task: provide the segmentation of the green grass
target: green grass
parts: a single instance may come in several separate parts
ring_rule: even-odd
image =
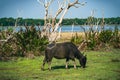
[[[69,69],[65,69],[65,61],[64,59],[62,60],[53,59],[52,64],[52,71],[47,70],[48,66],[47,64],[45,67],[46,71],[41,71],[41,67],[43,59],[43,57],[36,57],[35,59],[19,58],[18,60],[14,61],[0,62],[0,80],[120,80],[120,50],[114,50],[111,52],[104,52],[92,51],[88,51],[86,52],[88,60],[87,64],[87,68],[84,69],[80,67],[79,63],[76,59],[77,63],[78,70],[73,68],[73,63],[71,60],[69,63]]]

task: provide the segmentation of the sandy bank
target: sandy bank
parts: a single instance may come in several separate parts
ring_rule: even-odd
[[[64,41],[68,41],[73,37],[71,36],[75,36],[77,34],[79,36],[84,36],[84,32],[72,32],[74,33],[70,32],[62,32],[60,35],[60,39],[58,39]]]

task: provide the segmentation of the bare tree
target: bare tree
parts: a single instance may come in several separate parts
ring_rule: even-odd
[[[50,6],[50,4],[55,0],[48,0],[50,1],[46,0],[37,0],[45,9],[45,13],[44,22],[45,20],[44,25],[48,25],[47,24],[47,20],[48,14],[48,10]],[[45,26],[43,27],[46,28]]]
[[[44,31],[42,35],[45,34],[46,36],[47,30],[48,32],[47,28],[51,28],[52,29],[48,36],[50,42],[55,41],[57,38],[57,34],[58,36],[57,31],[59,27],[62,22],[65,15],[71,7],[73,7],[77,8],[84,5],[86,2],[81,2],[80,4],[79,0],[64,0],[60,1],[62,0],[57,0],[58,4],[58,8],[55,14],[52,18],[52,22],[51,23],[47,21],[48,17],[49,11],[48,11],[50,6],[53,1],[56,1],[54,0],[37,0],[43,7],[44,5],[45,11],[44,26]],[[58,22],[56,22],[56,18],[61,14],[60,18]]]

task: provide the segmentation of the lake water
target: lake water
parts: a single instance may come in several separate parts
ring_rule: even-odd
[[[71,32],[73,29],[73,32],[83,32],[84,31],[80,25],[78,25],[73,27],[71,26],[63,26],[62,28],[62,32]],[[105,25],[104,28],[104,30],[114,30],[115,29],[115,25]],[[84,27],[87,32],[90,28],[88,25],[84,25],[86,26],[82,26]],[[93,30],[96,30],[96,26],[93,26]],[[98,30],[101,30],[101,26],[98,26]],[[120,32],[120,25],[117,26],[119,30]]]
[[[71,25],[67,26],[65,25],[61,27],[61,30],[63,32],[73,32],[71,31],[76,32],[83,32],[84,31],[80,25],[71,26],[73,25]],[[104,30],[114,30],[115,26],[116,25],[105,25],[104,28]],[[86,26],[82,26],[84,27],[86,31],[90,29],[91,28],[87,25],[84,25]],[[0,30],[4,30],[9,28],[13,28],[11,27],[0,27]],[[19,31],[21,27],[20,28],[19,26],[13,30],[17,31],[15,32],[18,32]],[[98,30],[101,30],[101,26],[98,26]],[[120,32],[120,25],[118,25],[118,28]],[[94,26],[93,29],[96,30],[96,26]],[[23,27],[22,26],[23,30],[25,30],[25,27]],[[35,26],[37,30],[39,29],[37,28],[39,27]],[[60,28],[58,28],[58,30],[59,32]],[[42,27],[41,28],[42,30]]]

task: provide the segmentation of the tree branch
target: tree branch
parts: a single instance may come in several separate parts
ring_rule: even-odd
[[[62,22],[65,15],[68,11],[70,8],[70,7],[74,7],[78,8],[79,6],[77,5],[79,5],[83,6],[85,3],[86,2],[79,3],[79,0],[72,0],[72,3],[71,0],[64,0],[61,2],[58,0],[58,6],[59,6],[57,11],[53,18],[52,19],[52,28],[53,30],[50,35],[49,38],[50,41],[55,41],[57,38],[57,33],[56,35],[57,30],[60,26],[60,25]],[[47,23],[48,13],[48,9],[50,5],[54,0],[48,0],[50,1],[46,0],[43,0],[45,1],[41,0],[37,0],[37,1],[41,1],[40,3],[44,6],[45,10],[45,13],[44,22],[45,20],[44,25],[44,29],[46,29],[47,25],[48,21]],[[56,19],[58,16],[59,15],[61,14],[61,16],[58,22],[56,24]],[[46,30],[45,31],[46,33]]]

